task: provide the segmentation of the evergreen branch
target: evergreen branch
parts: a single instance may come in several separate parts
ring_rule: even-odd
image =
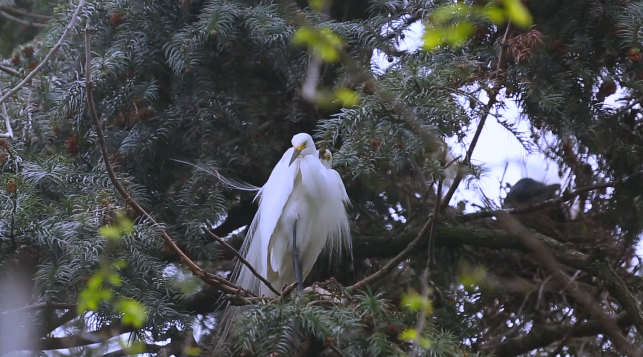
[[[77,305],[76,304],[62,303],[48,302],[44,302],[46,303],[35,304],[12,310],[2,312],[2,315],[14,314],[15,313],[45,309],[75,309]]]
[[[545,200],[529,206],[517,208],[496,210],[492,211],[485,211],[477,212],[460,216],[456,219],[461,222],[469,222],[475,220],[493,217],[503,212],[511,214],[520,214],[533,212],[553,205],[569,201],[582,194],[592,191],[599,190],[605,188],[609,188],[618,186],[636,177],[643,175],[643,171],[640,171],[618,180],[610,182],[602,183],[586,186],[564,194],[556,198]]]
[[[58,41],[52,48],[42,61],[38,65],[35,69],[30,72],[20,83],[6,93],[4,96],[0,97],[0,104],[4,103],[8,98],[19,90],[30,81],[31,81],[34,76],[41,71],[54,56],[54,55],[61,46],[75,24],[78,17],[86,1],[87,0],[80,0],[76,9],[71,18],[69,23]]]
[[[41,333],[42,335],[46,335],[50,333],[59,327],[75,319],[79,315],[77,310],[78,309],[74,308],[69,310],[59,317],[53,319],[45,324],[44,329]]]
[[[9,74],[16,76],[20,76],[20,73],[17,71],[11,68],[7,67],[3,65],[0,65],[0,71],[2,71]]]
[[[484,344],[479,349],[484,352],[491,352],[497,356],[516,356],[524,354],[534,350],[546,347],[568,335],[574,338],[580,338],[599,335],[597,334],[606,334],[606,327],[603,321],[596,319],[575,325],[547,326],[538,325],[534,326],[528,334],[512,339],[507,339],[497,344]],[[626,313],[622,313],[614,317],[610,317],[622,330],[632,325],[631,317]]]
[[[208,284],[216,287],[229,294],[237,294],[242,291],[252,295],[250,292],[243,290],[225,279],[209,273],[201,268],[182,251],[168,234],[165,229],[158,224],[154,218],[133,199],[121,184],[116,175],[109,159],[109,155],[106,148],[106,143],[100,120],[95,107],[92,90],[93,84],[91,74],[91,41],[89,29],[89,25],[87,23],[85,30],[86,80],[85,79],[87,104],[89,109],[90,115],[96,127],[96,131],[98,138],[98,145],[105,163],[106,169],[111,182],[119,193],[125,200],[139,214],[143,216],[156,227],[159,228],[167,246],[175,252],[180,258],[182,263],[195,275]]]
[[[494,85],[492,89],[488,91],[489,95],[489,100],[484,109],[477,128],[465,156],[464,165],[471,166],[471,160],[473,153],[492,108],[497,102],[497,97],[501,87],[501,83],[498,79],[501,68],[503,58],[505,53],[507,36],[511,25],[510,18],[500,45],[499,57],[495,74]],[[442,210],[446,209],[449,203],[462,180],[463,177],[462,170],[458,170],[456,175],[447,193],[441,203]]]
[[[433,224],[434,216],[431,216],[426,222],[414,240],[408,244],[406,248],[391,260],[378,271],[349,287],[347,291],[352,292],[376,281],[380,279],[390,272],[412,253],[422,240]]]
[[[209,236],[217,241],[227,249],[233,253],[252,273],[260,280],[273,292],[278,296],[281,296],[280,292],[275,289],[270,283],[270,282],[257,272],[254,268],[240,253],[221,238],[212,232],[209,228],[204,225],[202,228],[205,233]]]
[[[606,327],[605,333],[610,339],[615,346],[622,354],[635,357],[640,357],[641,353],[640,349],[631,344],[619,331],[620,329],[613,318],[604,313],[602,309],[589,298],[587,293],[581,290],[580,286],[571,279],[561,270],[558,262],[554,257],[537,239],[533,238],[528,230],[506,212],[501,212],[497,217],[507,230],[515,235],[518,239],[530,252],[536,259],[548,269],[553,276],[562,286],[566,286],[570,294],[586,308],[589,312],[600,320]]]
[[[44,15],[32,13],[26,11],[19,8],[14,7],[5,5],[1,6],[0,7],[0,8],[19,14],[32,17],[37,18],[44,20],[50,20],[54,18],[51,16]]]
[[[13,138],[13,133],[9,117],[6,106],[6,103],[2,103],[2,116],[4,117],[6,129],[8,131],[5,133],[0,133],[0,138]],[[0,87],[0,96],[2,96],[2,90]]]
[[[46,27],[46,24],[39,23],[35,22],[27,21],[19,18],[0,10],[0,16],[1,16],[11,21],[13,21],[21,24],[27,26],[33,27],[42,28]]]

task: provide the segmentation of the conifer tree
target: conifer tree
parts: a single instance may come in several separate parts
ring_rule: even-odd
[[[0,355],[26,349],[42,353],[70,348],[73,354],[120,355],[351,356],[537,356],[639,356],[643,333],[640,256],[636,251],[641,231],[641,162],[643,143],[640,128],[643,69],[640,38],[643,9],[642,0],[470,1],[381,0],[344,2],[243,0],[83,0],[54,3],[0,1],[0,13],[47,24],[21,33],[15,19],[0,16],[0,115],[7,119],[0,143]],[[352,201],[353,260],[331,268],[323,256],[305,284],[314,288],[268,301],[247,294],[226,281],[256,208],[252,193],[230,189],[221,177],[261,186],[297,132],[313,133],[320,147],[329,148]],[[487,121],[497,120],[531,152],[543,153],[558,163],[561,175],[568,174],[561,197],[502,211],[492,203],[466,215],[452,194],[485,175],[485,164],[470,159]],[[234,340],[218,351],[218,324],[225,304],[244,305],[245,316],[234,326]],[[415,52],[397,46],[411,24],[424,22],[423,47]],[[516,122],[497,113],[512,100],[530,125],[531,135],[519,132]],[[443,138],[455,138],[467,154],[453,159],[439,151]],[[554,207],[576,212],[571,219],[552,218],[542,213]],[[373,63],[373,51],[384,54],[392,65],[383,71]],[[121,347],[112,338],[127,334],[130,340]],[[605,104],[608,97],[620,99],[616,107]]]

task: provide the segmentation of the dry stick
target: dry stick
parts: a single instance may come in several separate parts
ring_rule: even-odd
[[[418,246],[432,225],[434,219],[434,215],[428,219],[416,237],[405,249],[392,259],[383,267],[380,270],[349,287],[348,290],[350,292],[354,291],[383,277],[396,267],[413,252],[416,246]]]
[[[98,143],[106,168],[109,178],[116,189],[126,202],[132,206],[137,213],[143,216],[155,226],[159,228],[166,244],[179,256],[181,260],[192,272],[195,275],[208,284],[216,287],[226,293],[235,294],[243,290],[242,289],[215,275],[209,274],[201,268],[184,253],[167,233],[154,219],[151,215],[147,212],[132,198],[121,184],[116,176],[112,167],[106,147],[105,139],[101,124],[95,106],[93,98],[92,89],[93,85],[91,75],[91,51],[89,25],[87,24],[85,30],[86,80],[86,94],[89,111],[96,127],[96,131],[98,138]]]
[[[6,106],[6,102],[1,104],[2,108],[2,116],[4,117],[6,129],[6,133],[0,133],[0,138],[13,138],[13,133],[12,129]],[[0,96],[2,96],[2,90],[0,87]]]
[[[502,212],[513,214],[518,214],[527,213],[551,206],[558,203],[562,203],[571,200],[579,195],[587,192],[611,187],[615,187],[624,183],[636,177],[643,175],[643,171],[640,171],[615,181],[591,185],[583,187],[571,192],[562,195],[556,198],[545,200],[532,205],[520,208],[506,209],[491,211],[483,211],[461,216],[457,219],[461,222],[468,222],[473,220],[493,217]]]
[[[489,117],[492,107],[496,104],[498,95],[501,85],[498,79],[503,58],[505,51],[506,41],[511,23],[511,17],[507,23],[507,27],[502,39],[498,62],[494,80],[494,87],[488,92],[490,97],[483,111],[480,121],[465,157],[464,164],[470,166],[473,153],[487,119]],[[461,170],[458,171],[450,187],[441,204],[441,209],[444,210],[448,207],[448,205],[463,177]]]
[[[53,17],[51,16],[44,15],[32,13],[26,11],[19,8],[14,7],[10,6],[0,6],[0,8],[19,14],[32,17],[41,19],[46,21],[47,20],[53,19]]]
[[[0,97],[0,104],[5,102],[8,98],[19,90],[33,78],[37,73],[41,71],[48,62],[53,57],[56,52],[62,45],[65,39],[69,34],[71,30],[74,26],[83,6],[87,0],[80,0],[76,9],[72,16],[70,21],[57,43],[54,46],[49,52],[40,64],[23,79],[20,83],[5,94],[4,96]]]
[[[641,357],[641,350],[634,346],[621,335],[618,326],[614,320],[604,313],[602,309],[594,304],[593,300],[587,296],[588,294],[580,289],[580,287],[568,277],[564,273],[560,268],[557,261],[549,251],[537,240],[533,238],[527,229],[522,226],[518,221],[505,212],[499,212],[497,216],[501,223],[505,225],[506,229],[514,234],[531,252],[534,257],[544,266],[548,269],[561,286],[568,286],[568,291],[575,298],[593,315],[600,319],[606,327],[606,333],[614,345],[622,354],[635,357]]]
[[[1,65],[0,66],[0,71],[2,71],[9,74],[16,76],[20,76],[20,73],[17,71],[11,68]]]
[[[43,309],[76,309],[77,305],[76,304],[62,303],[49,302],[46,302],[27,306],[8,311],[2,312],[2,315],[6,315],[16,313],[36,310]]]
[[[23,25],[28,26],[41,28],[46,27],[46,24],[44,24],[36,22],[27,21],[19,18],[0,10],[0,16],[1,16],[11,21],[17,22]]]
[[[273,292],[278,296],[282,295],[270,284],[270,282],[257,272],[254,268],[236,249],[231,246],[221,238],[204,225],[202,228],[209,236],[217,241],[227,249],[233,253],[246,267],[259,279]]]

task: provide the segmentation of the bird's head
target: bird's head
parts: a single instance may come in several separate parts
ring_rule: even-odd
[[[298,134],[294,135],[291,141],[294,151],[290,161],[289,166],[293,163],[296,158],[301,157],[312,154],[316,152],[315,144],[312,138],[309,134],[303,133]]]
[[[328,169],[332,168],[332,155],[329,149],[321,149],[319,150],[318,151],[319,155],[319,159],[326,168]]]

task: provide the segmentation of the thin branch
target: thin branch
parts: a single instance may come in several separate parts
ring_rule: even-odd
[[[16,76],[20,76],[20,73],[17,71],[11,68],[1,65],[0,66],[0,71],[2,71],[9,74]]]
[[[125,348],[105,354],[101,357],[120,357],[133,355],[146,354],[157,353],[166,346],[162,346],[153,344],[145,344],[143,351],[138,350],[138,347],[135,352],[132,348]]]
[[[69,34],[71,30],[74,26],[79,15],[86,1],[87,0],[80,0],[76,9],[72,16],[70,21],[63,33],[58,41],[36,68],[32,71],[17,85],[6,93],[4,96],[0,97],[0,104],[4,103],[7,99],[19,90],[30,81],[35,75],[41,71],[62,45],[64,41]]]
[[[546,267],[558,282],[563,286],[568,285],[568,290],[570,294],[594,316],[598,318],[605,326],[605,333],[610,339],[619,352],[624,355],[640,357],[641,353],[640,349],[631,344],[619,331],[620,329],[613,318],[604,313],[602,309],[594,303],[587,292],[581,291],[580,287],[567,276],[560,268],[559,264],[551,253],[536,239],[531,236],[528,230],[506,212],[500,212],[497,217],[507,230],[515,234],[521,243],[529,249],[532,254],[542,265]]]
[[[2,315],[14,314],[15,313],[31,311],[43,309],[74,309],[78,306],[75,304],[63,303],[47,302],[31,305],[16,309],[3,312],[2,311]]]
[[[13,21],[21,24],[27,26],[33,27],[42,28],[46,27],[46,24],[44,24],[36,22],[27,21],[19,18],[0,10],[0,16],[1,16],[11,21]]]
[[[28,16],[41,19],[46,21],[54,18],[51,16],[44,15],[33,13],[28,12],[19,8],[3,5],[5,6],[0,6],[0,8],[19,14],[26,16]]]
[[[93,85],[91,74],[91,41],[89,27],[87,23],[85,30],[85,50],[86,62],[85,66],[86,74],[86,95],[88,108],[95,125],[98,138],[98,143],[109,178],[116,189],[125,200],[136,212],[144,217],[156,227],[159,228],[167,246],[175,252],[192,273],[208,284],[215,286],[228,294],[235,294],[242,291],[247,294],[253,295],[251,293],[238,287],[222,278],[207,272],[200,267],[193,261],[178,247],[174,241],[146,210],[141,207],[128,193],[117,178],[109,159],[109,155],[106,148],[105,137],[100,120],[96,111],[92,90]]]
[[[431,216],[426,222],[414,240],[408,244],[406,248],[395,257],[389,261],[386,265],[376,272],[351,286],[348,288],[348,292],[352,292],[376,281],[382,278],[396,267],[411,254],[423,239],[426,234],[430,229],[434,220],[434,216]]]
[[[2,103],[2,116],[4,117],[6,129],[6,133],[0,133],[0,138],[8,138],[13,139],[13,133],[9,117],[6,106],[6,103]],[[0,87],[0,96],[2,96],[2,90]]]
[[[260,274],[254,268],[240,253],[221,238],[212,232],[209,228],[204,225],[202,228],[205,233],[209,236],[217,241],[227,249],[233,253],[239,260],[243,264],[259,279],[273,292],[279,296],[282,294],[274,288],[267,279],[266,279]]]
[[[482,211],[464,215],[458,217],[458,221],[463,222],[467,222],[475,220],[493,217],[503,212],[511,214],[520,214],[532,212],[560,203],[564,203],[573,199],[579,195],[588,192],[605,188],[615,187],[624,183],[636,177],[643,175],[643,171],[640,171],[615,181],[590,185],[564,194],[558,197],[539,202],[535,204],[520,208],[504,209],[492,211]]]
[[[133,326],[123,326],[119,324],[106,326],[96,331],[87,332],[83,332],[76,335],[61,337],[49,337],[33,341],[25,341],[23,345],[17,345],[6,347],[0,346],[0,355],[5,353],[24,350],[31,351],[39,351],[65,349],[90,345],[107,341],[112,338],[127,333],[137,331]]]
[[[509,19],[503,38],[500,45],[499,57],[497,67],[494,78],[494,85],[492,89],[488,91],[489,96],[489,100],[486,105],[475,133],[467,152],[464,161],[464,165],[470,166],[473,153],[485,124],[487,119],[489,116],[493,107],[497,102],[497,97],[501,87],[501,83],[498,79],[506,46],[506,41],[511,23]],[[459,169],[447,193],[441,203],[441,209],[445,210],[449,204],[463,177],[462,171]]]

